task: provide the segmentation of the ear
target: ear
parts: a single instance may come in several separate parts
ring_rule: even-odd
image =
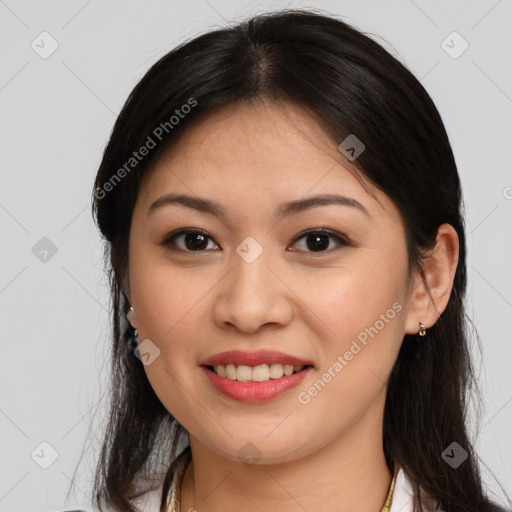
[[[452,225],[444,223],[438,228],[434,247],[424,262],[424,279],[417,271],[415,275],[413,289],[408,306],[405,327],[405,334],[418,334],[420,321],[428,328],[435,324],[437,320],[447,306],[451,292],[459,258],[459,241],[458,236]]]
[[[130,310],[127,314],[127,318],[129,322],[134,329],[138,329],[138,323],[135,310]],[[128,278],[124,277],[123,276],[121,286],[122,284],[122,289],[128,300],[128,303],[131,304],[130,291]]]
[[[126,275],[121,278],[121,285],[122,291],[126,297],[128,304],[132,305],[131,298],[131,294],[129,285],[129,281]],[[137,321],[136,314],[134,310],[130,310],[127,314],[127,318],[129,322],[134,329],[138,329],[137,325]]]

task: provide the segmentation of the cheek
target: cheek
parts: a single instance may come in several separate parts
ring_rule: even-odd
[[[204,286],[205,281],[196,276],[192,278],[191,273],[181,269],[172,268],[168,265],[154,265],[150,268],[149,266],[133,273],[132,294],[136,302],[137,316],[141,332],[144,336],[155,339],[157,343],[163,344],[173,339],[176,332],[180,332],[180,337],[184,336],[182,331],[201,308],[201,299],[209,288]]]
[[[358,258],[358,262],[348,262],[336,269],[330,268],[317,271],[306,278],[296,275],[295,290],[307,307],[325,327],[325,332],[331,340],[338,338],[338,343],[346,342],[348,337],[353,338],[376,323],[379,330],[389,330],[387,326],[397,323],[400,310],[404,309],[403,298],[406,285],[406,265],[397,257],[388,259],[395,264],[383,264],[380,258],[376,262],[371,258]],[[383,329],[383,321],[387,327]]]
[[[367,409],[372,401],[382,393],[399,351],[403,337],[404,291],[407,281],[407,261],[403,253],[397,252],[384,258],[378,257],[383,252],[369,251],[344,265],[336,270],[330,269],[322,273],[317,273],[299,292],[302,297],[311,297],[304,302],[320,320],[314,321],[319,328],[317,335],[322,342],[322,365],[316,377],[322,381],[312,389],[302,389],[308,396],[304,396],[305,402],[312,391],[316,405],[314,409],[320,414],[320,409],[326,407],[333,408],[342,416],[355,417]]]
[[[315,323],[319,328],[318,336],[321,340],[322,362],[314,381],[298,390],[300,402],[312,416],[320,418],[325,428],[339,429],[347,427],[371,409],[371,414],[379,414],[379,407],[372,407],[384,400],[386,383],[395,361],[403,338],[403,316],[404,306],[401,302],[401,280],[390,272],[383,275],[375,269],[371,271],[366,268],[340,271],[336,278],[316,279],[314,298],[305,304],[322,320]]]
[[[205,340],[205,332],[212,333],[207,323],[212,318],[207,313],[220,276],[211,265],[202,267],[172,264],[164,252],[155,251],[154,247],[140,245],[130,254],[130,286],[138,321],[139,340],[150,339],[159,349],[162,357],[160,361],[161,365],[146,366],[147,373],[157,379],[155,372],[166,369],[181,379],[187,378],[186,373],[192,366],[196,366],[201,356],[200,352]]]
[[[189,418],[191,411],[190,396],[186,390],[192,385],[190,381],[190,368],[196,365],[198,357],[197,348],[191,341],[198,338],[200,330],[202,309],[206,303],[201,301],[211,286],[206,285],[208,281],[190,270],[176,268],[166,263],[156,261],[154,256],[134,251],[130,264],[130,287],[137,315],[140,342],[148,339],[158,347],[160,353],[154,364],[143,366],[153,389],[166,408],[175,416],[182,420]],[[194,414],[201,417],[201,410],[196,410]]]

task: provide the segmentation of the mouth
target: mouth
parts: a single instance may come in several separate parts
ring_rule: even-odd
[[[314,368],[311,364],[297,366],[293,365],[275,363],[269,364],[261,364],[254,366],[229,364],[201,365],[201,370],[206,378],[205,382],[209,384],[213,390],[228,399],[252,405],[271,401],[288,394],[290,390],[298,386]]]
[[[310,364],[300,365],[273,363],[266,363],[253,366],[240,364],[228,363],[229,364],[205,365],[203,367],[222,378],[240,382],[264,382],[281,379],[304,371],[313,367]]]
[[[200,367],[208,385],[225,397],[239,402],[252,403],[266,402],[282,396],[295,387],[299,385],[314,368],[313,361],[289,354],[271,349],[262,349],[254,351],[231,350],[216,354],[201,362]]]

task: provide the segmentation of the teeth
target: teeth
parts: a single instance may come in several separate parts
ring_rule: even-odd
[[[230,364],[224,365],[217,365],[213,367],[215,373],[221,377],[242,382],[252,381],[257,382],[263,382],[272,379],[276,379],[296,373],[302,370],[305,366],[295,366],[290,364],[284,365],[275,363],[270,365],[266,364],[256,365],[258,366],[238,365]]]
[[[237,370],[235,365],[233,364],[229,364],[225,366],[226,377],[232,380],[237,380]],[[218,373],[217,370],[216,373]],[[218,365],[221,366],[223,365]],[[216,368],[215,366],[214,369]]]
[[[285,365],[283,368],[284,374],[287,376],[292,374],[294,369],[293,366],[294,365]]]
[[[261,364],[263,365],[259,365],[252,368],[251,375],[253,381],[260,382],[266,381],[270,379],[270,375],[269,366],[266,364]]]
[[[236,373],[236,380],[241,382],[245,382],[252,379],[252,371],[251,367],[243,365],[239,365],[237,368]]]
[[[271,364],[269,370],[270,378],[279,378],[283,376],[284,372],[284,370],[283,365],[279,364]]]

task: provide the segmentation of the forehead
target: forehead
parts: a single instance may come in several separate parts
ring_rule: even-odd
[[[313,160],[321,165],[320,157],[324,162],[338,156],[335,144],[307,111],[290,103],[280,103],[264,101],[229,105],[214,113],[189,128],[176,143],[171,146],[162,159],[165,163],[184,164],[193,161],[195,167],[204,159],[209,166],[219,166],[227,170],[226,160],[234,164],[238,162],[245,164],[243,169],[248,171],[257,165],[260,171],[267,169],[272,176],[295,167],[299,172],[302,166],[301,162],[309,163]]]
[[[167,149],[142,182],[138,198],[147,206],[163,193],[178,191],[200,196],[215,196],[224,204],[239,203],[249,206],[255,203],[281,202],[309,195],[335,193],[349,195],[375,211],[383,208],[396,217],[397,211],[391,200],[367,181],[364,186],[354,174],[358,172],[338,149],[338,145],[306,110],[289,103],[254,102],[228,106],[189,127],[174,144]]]

